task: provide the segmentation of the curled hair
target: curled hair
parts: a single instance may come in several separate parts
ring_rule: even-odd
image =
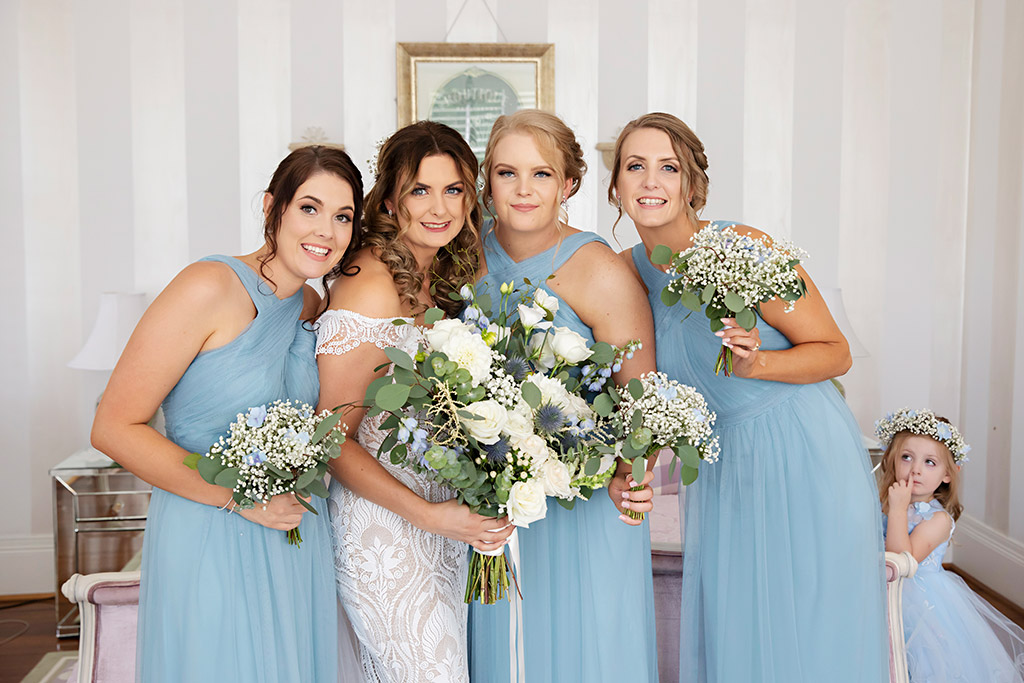
[[[964,508],[959,499],[960,474],[957,466],[949,449],[940,441],[932,439],[938,447],[939,457],[943,460],[950,478],[950,483],[942,482],[933,495],[942,505],[954,521],[958,519]],[[879,490],[880,501],[884,510],[888,511],[888,497],[889,487],[897,481],[896,470],[896,460],[902,449],[904,443],[910,436],[921,436],[909,431],[901,431],[894,435],[882,457]],[[939,421],[950,424],[948,419],[936,416]]]
[[[299,187],[313,176],[321,172],[332,174],[351,186],[354,201],[351,239],[340,261],[323,279],[325,298],[320,310],[325,310],[329,306],[330,292],[327,286],[328,280],[341,274],[354,274],[349,271],[351,261],[361,244],[361,223],[363,186],[360,172],[348,155],[340,149],[316,145],[297,148],[281,161],[274,173],[265,191],[271,198],[264,220],[264,237],[268,248],[265,254],[258,258],[260,274],[268,282],[277,288],[265,272],[265,266],[277,253],[277,236],[281,226],[283,214],[293,199]]]
[[[457,314],[463,305],[460,301],[454,301],[447,295],[474,281],[479,268],[481,211],[477,203],[476,180],[478,173],[478,164],[474,153],[459,133],[446,125],[431,121],[420,121],[400,129],[383,143],[377,159],[377,179],[365,199],[364,242],[390,271],[401,298],[415,314],[422,308],[418,297],[424,278],[409,247],[404,243],[401,222],[411,219],[403,201],[413,191],[421,162],[427,157],[441,155],[449,157],[454,163],[464,188],[463,197],[465,224],[456,237],[438,251],[429,270],[431,296],[435,304],[450,316]],[[384,201],[392,201],[397,215],[390,216]]]
[[[681,190],[684,197],[693,192],[686,211],[689,218],[696,225],[698,220],[697,213],[705,206],[708,192],[709,180],[707,174],[708,162],[703,144],[693,131],[680,119],[670,114],[658,112],[643,115],[631,121],[622,129],[615,143],[614,159],[608,189],[608,202],[617,208],[618,214],[615,224],[622,218],[621,202],[616,199],[615,191],[622,163],[622,148],[627,137],[636,130],[643,128],[660,130],[668,135],[674,152],[683,169]]]
[[[505,135],[512,133],[524,133],[532,136],[542,156],[555,170],[561,184],[567,179],[573,180],[567,199],[579,192],[587,167],[582,150],[572,130],[556,115],[536,109],[523,109],[509,115],[501,115],[493,124],[482,164],[484,182],[482,194],[484,203],[490,206],[492,201],[491,174],[494,164],[494,152],[497,145]]]

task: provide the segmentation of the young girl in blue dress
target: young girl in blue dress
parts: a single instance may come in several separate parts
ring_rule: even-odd
[[[969,449],[955,426],[930,411],[903,409],[878,421],[875,432],[887,448],[882,461],[881,504],[886,516],[886,551],[911,553],[919,563],[915,575],[903,583],[903,615],[908,667],[912,683],[940,683],[959,681],[1002,683],[1024,682],[1024,632],[971,590],[959,576],[943,569],[941,562],[963,508],[959,501],[960,470]]]
[[[152,683],[218,683],[225,681],[327,682],[337,680],[337,610],[326,500],[315,498],[310,502],[320,514],[311,516],[292,494],[281,494],[248,510],[234,509],[230,490],[207,483],[182,461],[189,452],[205,452],[242,411],[285,398],[316,405],[319,386],[311,323],[323,304],[307,280],[324,277],[358,241],[363,189],[359,172],[344,151],[315,146],[297,149],[278,166],[263,197],[265,243],[258,251],[237,257],[212,255],[186,267],[159,295],[141,319],[120,358],[96,412],[92,444],[153,487],[144,541],[138,626],[136,680]],[[148,425],[161,403],[166,417],[166,437]],[[304,542],[300,549],[288,544],[284,531],[298,527]]]

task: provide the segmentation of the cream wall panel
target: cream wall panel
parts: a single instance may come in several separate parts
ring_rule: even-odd
[[[139,0],[130,4],[130,68],[132,183],[134,218],[135,276],[133,289],[155,295],[189,262],[184,53],[183,0]]]
[[[498,0],[446,0],[446,42],[483,43],[499,41],[503,40],[496,21]]]
[[[674,114],[696,130],[699,125],[697,114],[698,57],[700,43],[698,6],[701,0],[649,0],[647,15],[647,111],[661,111]]]
[[[450,3],[446,0],[395,0],[395,16],[396,42],[444,42],[448,27],[454,16],[448,15]]]
[[[29,369],[24,360],[28,355],[26,331],[28,316],[28,297],[26,271],[26,239],[23,206],[22,115],[20,27],[22,10],[19,2],[0,3],[0,92],[6,93],[0,100],[0,147],[4,152],[0,157],[0,205],[6,207],[0,230],[10,255],[0,273],[0,309],[7,329],[0,337],[0,353],[4,381],[0,383],[0,431],[4,446],[0,459],[6,474],[0,482],[0,537],[28,532],[31,520],[25,519],[25,493],[31,479],[30,437],[25,425],[29,423],[31,386]]]
[[[20,519],[29,526],[23,534],[45,534],[51,530],[49,467],[80,448],[91,414],[81,401],[81,374],[65,366],[82,341],[82,297],[77,295],[81,282],[79,222],[79,145],[75,74],[75,15],[70,2],[27,0],[21,3],[19,40],[22,172],[26,304],[27,308],[24,330],[28,356],[16,360],[29,370],[28,392],[22,397],[30,412],[23,426],[29,434],[29,451],[19,455],[32,463],[28,480],[4,479],[5,493],[21,501]],[[61,429],[52,428],[59,410],[62,414]]]
[[[284,0],[247,0],[239,4],[238,37],[239,56],[238,85],[239,117],[237,135],[239,148],[240,222],[240,251],[246,253],[256,250],[263,244],[262,225],[262,193],[279,162],[288,152],[291,133],[291,112],[290,15],[289,4]]]
[[[502,30],[508,42],[531,43],[540,43],[549,42],[546,18],[549,0],[518,0],[514,2],[499,2],[496,14]],[[557,2],[560,0],[550,0],[550,2]]]
[[[556,91],[555,95],[556,113],[575,131],[576,137],[583,150],[588,168],[599,173],[588,173],[579,191],[568,202],[569,222],[573,227],[600,232],[607,237],[607,229],[597,225],[597,205],[599,193],[601,161],[595,147],[598,141],[598,10],[587,0],[559,0],[548,5],[548,41],[557,44],[555,57]]]
[[[342,3],[332,0],[295,0],[291,3],[290,34],[290,95],[286,95],[291,104],[291,141],[300,141],[306,130],[312,127],[322,129],[330,142],[343,143],[344,120],[346,109],[362,106],[362,97],[357,93],[347,94],[343,76],[343,59],[342,44],[344,20]]]
[[[795,0],[747,0],[745,25],[742,188],[743,192],[742,214],[735,218],[781,238],[790,238],[791,231],[793,128]]]

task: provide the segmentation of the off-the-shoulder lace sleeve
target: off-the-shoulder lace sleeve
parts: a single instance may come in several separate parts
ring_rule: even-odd
[[[341,355],[364,343],[371,343],[383,350],[393,347],[408,351],[414,351],[421,335],[410,318],[400,318],[409,324],[396,326],[393,321],[399,318],[371,318],[349,310],[336,310],[332,309],[325,312],[319,319],[317,325],[317,336],[316,355],[326,354]]]

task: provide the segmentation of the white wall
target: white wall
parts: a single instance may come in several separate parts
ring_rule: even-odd
[[[852,407],[865,433],[879,414],[904,405],[927,405],[954,418],[976,448],[965,473],[967,515],[961,523],[955,562],[1024,605],[1024,496],[1024,400],[1024,282],[1017,276],[1024,264],[1024,7],[1016,0],[381,0],[228,0],[13,0],[0,4],[0,195],[7,210],[3,233],[15,256],[0,274],[8,333],[2,335],[3,378],[0,417],[4,472],[0,487],[0,594],[51,590],[49,467],[86,443],[93,402],[106,378],[65,368],[93,322],[99,293],[107,289],[157,292],[184,264],[208,253],[238,253],[258,245],[257,194],[291,142],[313,125],[347,148],[363,171],[376,143],[395,126],[395,41],[555,42],[557,111],[577,130],[591,169],[581,193],[569,203],[571,222],[609,236],[616,212],[604,202],[608,174],[593,146],[613,139],[624,122],[648,110],[668,110],[690,122],[707,146],[712,184],[705,217],[739,219],[793,239],[812,253],[807,267],[820,286],[841,286],[852,323],[869,352],[844,379]],[[615,231],[623,248],[636,240],[626,220]]]

